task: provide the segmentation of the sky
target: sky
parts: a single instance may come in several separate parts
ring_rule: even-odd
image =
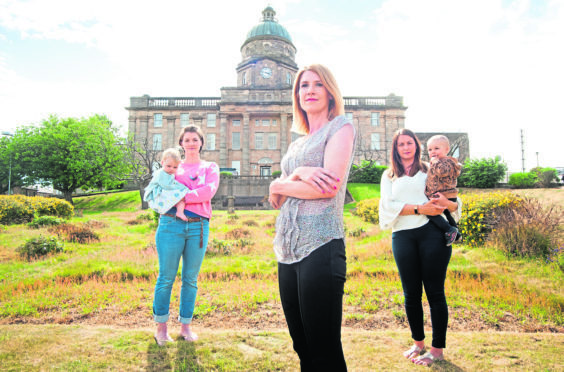
[[[275,9],[277,19],[288,31],[297,50],[296,61],[299,67],[313,63],[322,63],[332,70],[344,96],[385,96],[391,93],[402,96],[407,107],[405,126],[417,132],[465,132],[469,133],[471,158],[502,157],[510,171],[521,171],[524,163],[525,171],[536,166],[563,167],[564,112],[560,106],[564,100],[564,0],[302,0],[238,1],[134,0],[0,0],[0,130],[13,132],[17,127],[38,123],[52,114],[64,117],[86,117],[96,113],[107,115],[116,125],[126,130],[129,100],[133,96],[220,96],[220,88],[236,86],[236,66],[242,59],[240,49],[248,32],[262,20],[262,10],[269,4]]]

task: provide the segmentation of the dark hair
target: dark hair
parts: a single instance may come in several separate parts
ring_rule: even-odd
[[[328,115],[328,119],[331,120],[340,115],[344,115],[344,102],[336,81],[330,70],[325,66],[318,64],[314,64],[312,65],[303,67],[296,76],[293,88],[293,100],[294,122],[294,130],[301,134],[308,134],[310,130],[306,112],[301,107],[299,97],[300,81],[303,74],[307,71],[315,72],[319,77],[329,96]]]
[[[193,125],[189,125],[185,127],[184,127],[181,132],[178,138],[178,142],[181,147],[182,147],[182,143],[184,135],[187,133],[196,133],[199,137],[202,143],[202,144],[199,151],[201,153],[202,149],[204,145],[204,136],[202,131],[200,127]]]
[[[408,175],[409,176],[413,176],[420,170],[426,173],[428,168],[426,164],[421,161],[421,144],[416,135],[411,130],[403,128],[398,130],[395,132],[392,140],[391,167],[388,173],[390,178],[399,177],[406,175],[397,147],[398,140],[401,135],[405,135],[411,137],[415,141],[416,147],[413,164]]]

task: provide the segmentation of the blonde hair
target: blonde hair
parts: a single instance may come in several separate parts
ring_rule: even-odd
[[[447,150],[450,150],[450,145],[449,141],[447,137],[443,135],[434,135],[427,140],[427,147],[433,141],[437,141],[445,143],[447,147]]]
[[[176,148],[169,148],[165,150],[164,149],[161,160],[162,161],[164,162],[167,159],[172,159],[178,162],[178,163],[181,162],[181,158],[179,150]]]
[[[293,93],[293,122],[294,120],[293,130],[301,134],[308,134],[310,130],[306,112],[301,108],[299,98],[300,82],[301,78],[306,71],[312,71],[318,75],[323,85],[326,89],[329,95],[328,119],[331,120],[340,115],[344,115],[344,102],[336,81],[333,75],[328,68],[320,64],[314,64],[304,67],[299,71],[294,82]]]

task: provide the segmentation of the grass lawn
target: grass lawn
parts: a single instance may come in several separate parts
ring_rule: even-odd
[[[216,210],[211,224],[210,243],[202,268],[193,326],[202,339],[195,343],[176,342],[163,348],[157,347],[152,338],[151,306],[158,265],[154,243],[155,225],[143,217],[149,212],[139,210],[139,192],[75,198],[76,207],[83,210],[83,216],[71,219],[72,224],[86,224],[100,235],[100,241],[84,244],[65,242],[65,253],[27,262],[18,256],[15,249],[31,236],[54,235],[46,228],[34,230],[24,225],[12,225],[0,230],[0,368],[7,371],[74,370],[194,370],[198,371],[297,370],[298,363],[287,332],[278,294],[276,261],[271,247],[277,211],[237,211],[235,215]],[[450,316],[446,355],[448,360],[432,368],[445,371],[502,370],[562,370],[564,366],[564,296],[563,292],[564,274],[555,263],[521,259],[508,259],[493,248],[471,248],[456,244],[447,275],[446,289]],[[343,325],[343,342],[350,371],[393,370],[421,370],[403,359],[400,352],[410,345],[401,286],[391,251],[391,233],[345,212],[346,231],[358,233],[347,237],[347,282],[345,286]],[[377,185],[348,185],[351,193],[365,197],[377,197]],[[177,279],[171,301],[171,320],[178,316],[179,284]],[[177,337],[179,326],[174,320],[171,324],[172,337]],[[430,330],[429,308],[425,305],[426,327]]]

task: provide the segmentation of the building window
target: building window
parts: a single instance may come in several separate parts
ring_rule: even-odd
[[[241,149],[240,132],[233,132],[232,135],[232,149],[235,150],[239,150]]]
[[[345,115],[346,119],[350,120],[351,122],[353,118],[353,113],[351,112],[346,112]]]
[[[232,161],[232,163],[231,167],[235,169],[237,174],[240,175],[241,173],[240,165],[240,161]]]
[[[260,176],[264,178],[269,178],[271,175],[271,167],[269,166],[260,166]]]
[[[270,120],[262,120],[262,125],[265,126],[269,126],[270,124]]]
[[[207,149],[210,150],[215,150],[216,148],[215,144],[216,140],[216,136],[214,133],[211,133],[207,134],[206,142],[205,144]]]
[[[372,112],[371,115],[371,125],[374,126],[379,126],[380,113],[378,112]]]
[[[163,117],[162,113],[157,113],[155,114],[154,115],[154,127],[162,127],[163,123]]]
[[[274,119],[272,121],[272,126],[276,126],[277,125],[277,121],[278,120]]]
[[[180,116],[180,123],[181,127],[185,127],[188,126],[189,122],[189,113],[181,113]]]
[[[153,149],[154,151],[158,151],[162,150],[162,134],[154,134],[153,137]]]
[[[301,137],[302,135],[299,134],[295,132],[291,132],[291,142],[293,142],[297,139]]]
[[[371,150],[380,150],[380,134],[378,133],[372,133],[371,136],[371,147],[370,145]]]
[[[232,123],[233,126],[240,126],[240,120],[233,120]]]
[[[245,72],[247,71],[243,72],[242,79],[242,85],[246,85],[247,83],[247,72]]]
[[[286,83],[290,85],[291,85],[291,75],[288,71],[286,74]]]
[[[216,125],[216,114],[207,114],[207,127],[215,127]]]
[[[255,132],[255,149],[263,149],[264,147],[263,143],[264,133],[260,132]]]
[[[255,120],[255,126],[260,126],[260,120]]]
[[[277,133],[268,133],[268,149],[276,149],[277,147]]]

